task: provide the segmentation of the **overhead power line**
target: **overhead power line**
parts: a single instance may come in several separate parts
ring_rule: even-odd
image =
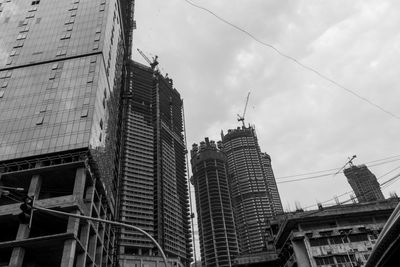
[[[336,172],[334,173],[327,173],[319,175],[312,176],[308,176],[294,179],[287,180],[286,179],[294,177],[304,176],[307,175],[307,174],[296,175],[280,177],[276,178],[277,182],[277,184],[282,184],[307,180],[317,179],[325,177],[332,176],[336,174]],[[377,164],[368,165],[369,168],[374,167],[390,163],[400,160],[400,158],[396,159],[388,160],[387,161],[376,163]],[[309,174],[325,172],[327,171],[317,171],[319,172],[315,172],[307,173]],[[329,171],[338,170],[336,169],[330,169]],[[286,181],[277,181],[279,180],[284,180]],[[338,172],[341,173],[343,173],[343,171]]]
[[[394,184],[400,176],[400,174],[398,174],[388,180],[380,184],[381,189],[386,188]],[[354,192],[355,191],[351,190],[334,197],[318,203],[322,204],[327,203],[333,201],[337,198],[340,197],[354,193]],[[398,166],[396,167],[384,174],[378,177],[377,180],[380,180],[387,175],[395,171],[396,170],[400,169],[400,166]],[[313,204],[302,208],[304,209],[308,209],[319,205]],[[344,204],[348,202],[352,201],[352,199],[350,199],[340,202],[340,204]],[[374,189],[371,189],[369,190],[363,194],[361,194],[362,197]]]
[[[315,174],[322,173],[326,172],[333,171],[337,170],[337,168],[333,168],[331,169],[321,170],[298,174],[283,176],[278,177],[275,179],[284,179],[297,177]],[[399,153],[398,155],[394,155],[392,156],[379,159],[363,163],[366,164],[368,164],[377,162],[389,160],[390,159],[399,158],[399,159],[392,160],[395,161],[400,160],[400,155]],[[374,164],[375,165],[370,165],[367,167],[379,166]],[[381,163],[377,163],[380,165],[381,165]],[[393,161],[389,161],[387,162],[391,162]],[[385,163],[386,165],[386,162]]]
[[[291,61],[305,69],[315,74],[321,78],[344,90],[365,102],[372,106],[393,117],[400,120],[400,116],[397,115],[375,103],[363,96],[359,94],[330,78],[316,69],[304,64],[294,57],[284,53],[274,46],[261,40],[257,37],[251,33],[232,23],[218,15],[212,11],[202,6],[196,4],[188,0],[183,0],[192,6],[207,12],[226,24],[227,24],[239,31],[243,33],[262,45],[272,49],[279,55]]]

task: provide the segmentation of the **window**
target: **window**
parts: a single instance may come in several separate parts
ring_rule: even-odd
[[[36,24],[39,24],[41,22],[41,18],[37,18],[36,20]]]
[[[29,31],[29,25],[26,26],[20,30],[20,33],[27,32]]]
[[[3,98],[4,94],[4,91],[0,91],[0,98]]]
[[[21,40],[16,40],[18,41],[14,44],[14,48],[23,47],[24,42]]]
[[[38,5],[40,2],[40,0],[34,0],[36,1],[32,1],[31,4],[32,5]]]
[[[315,258],[315,259],[317,266],[321,266],[326,265],[335,264],[333,256],[329,256],[331,257],[327,257]]]
[[[41,116],[37,119],[36,124],[37,125],[42,125],[44,120],[44,116]]]
[[[360,234],[356,235],[350,235],[349,238],[351,242],[356,242],[369,241],[368,236],[367,234]]]
[[[79,9],[78,8],[78,4],[76,4],[74,3],[71,8],[69,8],[70,11],[75,10]]]
[[[328,241],[327,238],[313,238],[315,239],[310,239],[310,245],[313,246],[319,246],[328,245]]]
[[[87,80],[87,83],[93,83],[94,77],[93,76],[89,76]]]
[[[89,68],[89,73],[91,73],[95,71],[96,66],[95,65],[91,65]]]
[[[87,117],[88,115],[88,109],[83,109],[81,112],[81,118]]]
[[[5,81],[3,82],[1,87],[3,88],[7,87],[8,83],[8,81]]]
[[[19,35],[18,33],[17,40],[26,39],[27,34],[25,33],[20,33]]]
[[[67,39],[69,39],[71,36],[71,32],[67,32],[63,34],[60,39],[62,40]]]

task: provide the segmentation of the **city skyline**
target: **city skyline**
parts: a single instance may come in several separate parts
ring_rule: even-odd
[[[374,162],[373,161],[397,155],[399,146],[396,135],[400,129],[396,119],[282,57],[204,11],[195,8],[184,1],[164,2],[153,0],[137,3],[137,28],[134,33],[135,47],[139,47],[149,56],[159,55],[160,70],[166,69],[176,80],[177,88],[184,88],[181,93],[184,100],[188,142],[188,146],[206,136],[217,141],[219,131],[241,126],[236,120],[236,114],[242,114],[247,93],[251,89],[251,94],[245,122],[255,125],[261,149],[271,155],[284,210],[295,209],[294,201],[299,201],[301,206],[317,208],[317,202],[331,201],[325,204],[333,204],[335,195],[341,200],[350,199],[349,195],[339,196],[351,190],[343,173],[333,174],[347,162],[347,157],[357,154],[356,164],[366,164],[382,183],[397,174],[395,168],[399,166],[398,156],[390,163],[378,165],[390,160]],[[296,1],[290,5],[271,1],[254,1],[250,4],[205,1],[200,4],[240,27],[244,28],[260,39],[273,45],[379,105],[396,114],[400,112],[395,100],[400,95],[395,85],[399,70],[395,68],[393,59],[400,56],[394,45],[400,42],[399,34],[394,34],[398,19],[394,11],[400,4],[394,1],[330,1],[322,3],[313,2],[301,3]],[[287,183],[282,182],[303,177],[311,177],[319,174],[282,179],[286,176],[313,172],[322,170],[329,170],[324,177]],[[399,191],[399,183],[381,189],[386,198],[391,191]],[[133,52],[133,57],[142,62],[141,56]],[[392,170],[390,174],[382,176]]]

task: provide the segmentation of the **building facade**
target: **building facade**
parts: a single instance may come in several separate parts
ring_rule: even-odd
[[[1,0],[0,8],[0,114],[0,182],[2,186],[23,188],[31,196],[35,196],[37,205],[106,219],[115,219],[117,215],[116,205],[118,201],[119,132],[121,113],[120,98],[123,76],[123,65],[130,52],[131,39],[129,34],[133,26],[133,1],[77,0],[39,0],[29,1]],[[59,218],[35,211],[31,228],[18,222],[19,204],[22,196],[12,190],[0,198],[0,258],[3,266],[110,266],[116,261],[115,230],[105,224],[95,224],[77,219]]]
[[[279,230],[275,233],[275,245],[278,252],[280,261],[279,266],[283,266],[287,267],[294,266],[305,267],[320,266],[324,267],[333,266],[364,266],[372,251],[377,241],[378,236],[393,211],[398,203],[398,199],[390,199],[373,202],[350,204],[327,207],[312,211],[298,212],[284,215],[275,223],[280,226]]]
[[[191,163],[193,176],[191,179],[195,189],[197,211],[200,240],[200,246],[202,262],[202,266],[233,266],[233,261],[239,253],[230,194],[226,161],[224,153],[220,150],[221,142],[218,143],[219,147],[207,138],[200,143],[200,147],[196,144],[192,145],[191,156]]]
[[[240,253],[245,254],[253,253],[261,251],[265,247],[264,234],[269,219],[273,219],[278,214],[283,212],[282,206],[272,169],[270,157],[266,154],[261,152],[255,131],[253,127],[244,127],[231,130],[226,134],[221,133],[222,143],[222,150],[227,155],[228,171],[228,178],[230,186],[232,203],[233,204],[237,235]]]
[[[183,117],[182,108],[183,103],[177,90],[173,88],[172,80],[164,77],[154,69],[135,62],[130,62],[128,70],[127,89],[124,94],[123,145],[121,193],[121,220],[128,223],[133,223],[154,236],[163,249],[170,261],[180,266],[189,266],[191,261],[190,217],[188,197],[188,186],[186,176],[186,150],[183,132]],[[149,240],[139,233],[128,229],[122,229],[120,241],[121,266],[132,266],[144,264],[155,267],[161,260],[159,252]]]
[[[358,202],[366,202],[370,201],[383,200],[384,198],[383,194],[380,188],[380,186],[375,175],[368,169],[366,165],[355,166],[353,165],[343,171],[348,181],[356,195]]]

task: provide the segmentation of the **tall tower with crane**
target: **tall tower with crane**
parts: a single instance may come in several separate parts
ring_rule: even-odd
[[[250,254],[258,252],[262,250],[264,246],[264,232],[267,227],[268,220],[283,212],[283,210],[271,164],[271,157],[266,153],[261,152],[254,127],[245,125],[245,116],[249,100],[250,92],[247,95],[245,107],[242,115],[238,115],[238,121],[242,122],[242,126],[235,129],[231,129],[225,134],[221,131],[222,147],[222,151],[227,155],[228,175],[228,179],[231,191],[231,198],[233,207],[240,254]]]
[[[150,66],[131,61],[127,65],[127,76],[126,87],[128,91],[123,108],[124,123],[122,131],[123,155],[121,170],[121,195],[122,200],[120,206],[122,221],[139,225],[155,238],[163,249],[172,266],[190,267],[192,251],[190,236],[190,216],[189,209],[188,180],[186,174],[186,156],[187,152],[184,137],[184,129],[183,102],[178,91],[172,85],[171,79],[164,77],[158,70],[157,55],[151,61],[144,53],[138,50]],[[120,265],[125,266],[146,266],[161,265],[155,262],[161,262],[160,256],[152,244],[139,233],[130,229],[122,229],[119,241],[120,247]]]
[[[353,164],[353,160],[357,157],[354,155],[351,159],[350,157],[348,161],[337,173],[344,169],[344,173],[357,198],[358,202],[366,202],[379,200],[383,200],[385,199],[380,187],[380,185],[375,175],[370,171],[366,165],[361,165],[357,166]],[[346,168],[347,164],[350,167]]]

